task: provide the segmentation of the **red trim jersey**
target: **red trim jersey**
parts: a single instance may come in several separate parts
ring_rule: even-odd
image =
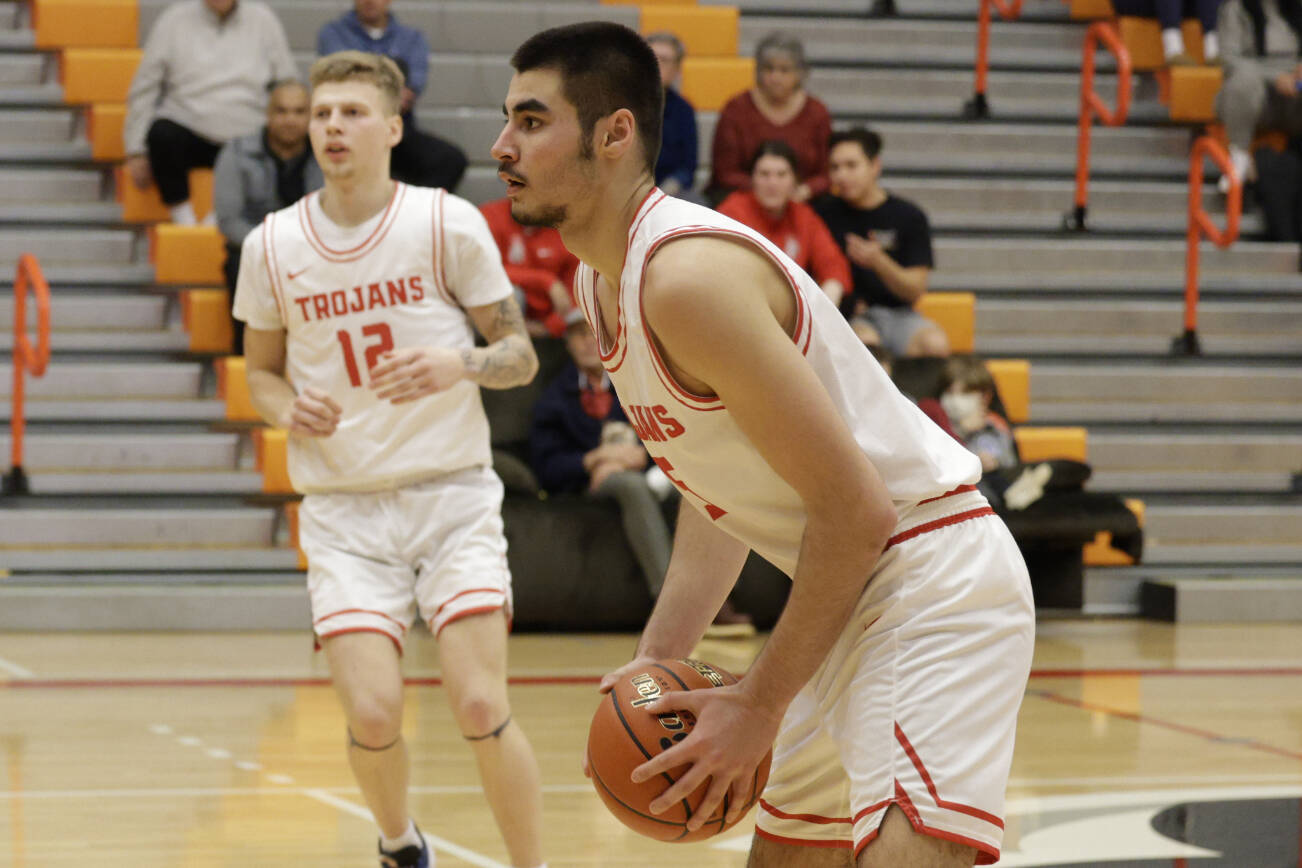
[[[510,214],[510,200],[500,199],[480,205],[480,209],[486,220],[500,251],[504,267],[509,278],[525,295],[526,318],[543,322],[552,336],[559,337],[564,333],[564,321],[554,308],[549,292],[552,285],[559,280],[571,294],[572,281],[579,261],[564,245],[559,232],[553,228],[523,226]]]
[[[233,312],[252,329],[286,330],[286,377],[298,392],[311,385],[330,395],[344,409],[338,430],[327,438],[291,437],[288,468],[295,489],[304,493],[388,490],[469,467],[491,465],[488,425],[477,385],[465,379],[446,391],[401,406],[376,398],[367,374],[387,352],[417,346],[471,349],[475,338],[465,309],[500,302],[513,294],[484,218],[471,203],[443,191],[397,183],[392,198],[380,215],[356,227],[340,227],[326,217],[316,192],[269,216],[245,238]]]
[[[796,491],[773,470],[741,430],[718,397],[694,395],[677,383],[666,367],[642,320],[642,290],[647,262],[662,244],[689,235],[712,235],[730,239],[757,250],[787,280],[798,306],[793,338],[863,450],[883,478],[901,517],[896,535],[911,530],[928,511],[913,509],[919,504],[979,481],[980,460],[942,431],[899,392],[816,283],[760,233],[714,211],[674,198],[654,188],[642,204],[630,227],[623,271],[619,278],[617,329],[613,336],[603,327],[594,270],[583,263],[574,281],[579,304],[598,338],[601,355],[629,418],[654,460],[682,491],[685,499],[720,527],[793,576],[807,516]]]

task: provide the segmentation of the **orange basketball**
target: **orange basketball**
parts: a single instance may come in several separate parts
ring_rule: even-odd
[[[685,823],[704,798],[711,779],[705,781],[687,797],[658,816],[650,812],[649,805],[689,768],[685,765],[638,784],[630,780],[633,769],[688,736],[696,721],[688,711],[653,715],[642,708],[663,693],[680,690],[705,689],[737,683],[737,679],[728,672],[701,661],[682,659],[664,659],[648,665],[645,670],[625,677],[604,697],[594,716],[589,732],[588,758],[593,784],[606,806],[617,819],[638,833],[665,842],[688,842],[707,839],[731,827],[724,819],[730,804],[728,795],[700,830],[689,832]],[[747,811],[755,804],[767,781],[772,755],[770,751],[759,765],[744,807]]]

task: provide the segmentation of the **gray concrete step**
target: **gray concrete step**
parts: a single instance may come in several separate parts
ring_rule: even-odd
[[[249,471],[222,470],[201,472],[172,471],[166,472],[27,472],[30,493],[34,495],[105,494],[171,494],[182,495],[205,494],[256,494],[262,491],[262,477],[260,473]]]
[[[1114,492],[1130,495],[1140,495],[1148,493],[1242,493],[1246,492],[1267,493],[1286,493],[1292,491],[1293,473],[1278,471],[1247,472],[1212,469],[1192,471],[1108,471],[1095,468],[1087,485],[1091,490]]]
[[[101,362],[63,362],[50,365],[43,377],[28,380],[25,393],[34,400],[63,400],[85,399],[95,401],[150,398],[174,400],[199,397],[203,366],[197,363],[175,362]],[[12,378],[12,363],[0,362],[0,398],[10,394]]]
[[[52,353],[108,353],[112,354],[167,353],[183,353],[189,350],[190,342],[188,334],[179,329],[164,331],[99,331],[55,330],[52,334],[51,347]],[[13,339],[12,334],[0,333],[0,354],[12,350]]]
[[[250,546],[195,547],[173,546],[127,548],[110,548],[96,547],[74,548],[63,546],[44,549],[24,549],[0,548],[0,569],[29,572],[184,571],[224,571],[233,575],[245,570],[291,570],[297,568],[297,552],[292,549],[255,544]]]
[[[1183,623],[1263,622],[1297,621],[1302,618],[1302,574],[1288,577],[1248,577],[1238,576],[1154,578],[1144,581],[1141,591],[1141,614],[1145,617]]]
[[[58,400],[28,398],[25,415],[28,422],[211,422],[221,420],[225,417],[225,404],[221,400],[196,398],[182,399]],[[10,401],[0,399],[0,423],[8,423],[11,411]]]
[[[52,202],[77,203],[93,202],[103,198],[103,176],[100,171],[91,169],[83,170],[22,167],[24,168],[0,168],[0,207],[39,205]]]
[[[101,264],[130,265],[143,255],[143,240],[134,230],[88,229],[50,229],[9,230],[0,235],[0,269],[11,272],[21,254],[30,253],[38,256],[49,280],[48,266],[69,265],[94,268]]]
[[[1241,549],[1243,563],[1258,559],[1278,560],[1292,551],[1302,565],[1302,505],[1245,505],[1225,504],[1188,506],[1184,505],[1150,504],[1145,512],[1145,562],[1154,564],[1181,560],[1187,562],[1196,560],[1198,551],[1203,552],[1207,561],[1233,560],[1230,549]]]
[[[91,228],[120,228],[124,225],[122,209],[118,203],[110,201],[42,202],[0,203],[0,224],[7,224],[11,226],[45,224],[62,228],[74,225]]]
[[[972,291],[984,297],[1026,299],[1077,297],[1081,295],[1132,296],[1136,293],[1184,299],[1184,271],[1134,272],[1120,275],[1110,270],[1077,270],[1019,269],[1015,271],[965,273],[958,269],[947,271],[942,269],[933,272],[929,281],[929,290]],[[1200,275],[1200,285],[1203,299],[1215,295],[1233,299],[1275,297],[1290,300],[1302,289],[1302,273],[1284,270],[1276,272],[1220,272]],[[1064,237],[1062,244],[1079,243],[1093,235]]]
[[[703,5],[730,5],[740,7],[744,16],[766,16],[772,14],[820,14],[830,16],[866,16],[872,8],[874,0],[698,0]],[[953,20],[976,20],[978,6],[977,0],[898,0],[897,5],[901,17]],[[1026,3],[1018,20],[1027,21],[1068,21],[1068,10],[1065,5],[1054,2]],[[995,21],[1000,20],[996,12]]]
[[[33,473],[111,472],[165,472],[232,471],[240,466],[242,458],[247,459],[249,450],[242,447],[240,434],[226,432],[204,433],[152,433],[138,430],[130,433],[114,433],[110,431],[76,432],[28,431],[24,441],[24,468]],[[0,454],[8,454],[10,442],[7,427],[0,435]]]
[[[6,87],[41,84],[47,62],[44,55],[24,52],[0,53],[0,87]]]
[[[0,587],[0,630],[132,630],[310,630],[311,618],[305,582],[300,573],[287,573],[287,580],[273,584],[246,580],[241,573],[214,572],[207,583],[167,586],[164,579],[145,574],[139,583],[88,587],[62,584],[56,581],[18,585],[10,581]],[[292,562],[267,569],[293,569]]]
[[[1231,568],[1249,565],[1302,565],[1302,544],[1220,544],[1194,543],[1173,545],[1157,543],[1150,544],[1145,542],[1144,563],[1152,565],[1224,565]]]
[[[1302,370],[1295,366],[1238,366],[1208,363],[1182,364],[1169,366],[1112,364],[1068,365],[1046,363],[1031,366],[1031,389],[1032,407],[1040,400],[1117,401],[1121,400],[1148,403],[1176,403],[1221,402],[1251,405],[1262,403],[1295,403],[1302,406]]]
[[[63,141],[0,141],[0,161],[14,161],[39,164],[80,164],[89,163],[92,159],[92,149],[88,140],[79,137]]]
[[[79,124],[77,113],[72,109],[0,110],[0,145],[13,142],[30,144],[37,142],[59,143],[68,141],[77,129]]]
[[[1079,282],[1082,275],[1109,273],[1110,280],[1128,282],[1142,275],[1155,276],[1164,274],[1174,283],[1181,284],[1185,266],[1185,242],[1176,240],[1115,240],[1070,235],[1055,239],[982,237],[940,238],[934,242],[938,273],[951,269],[964,273],[968,282],[976,274],[990,275],[996,287],[1018,273],[1070,273],[1063,276]],[[1297,245],[1240,241],[1224,251],[1204,242],[1200,250],[1201,273],[1209,277],[1230,274],[1236,275],[1283,274],[1296,281],[1298,268]]]
[[[15,107],[30,107],[55,108],[63,106],[63,87],[55,81],[45,83],[19,84],[0,83],[0,106]]]
[[[115,287],[136,290],[154,284],[154,267],[141,256],[141,261],[130,263],[115,263],[91,264],[62,262],[56,259],[48,262],[42,258],[43,273],[50,285],[73,290],[101,289]],[[0,289],[11,289],[16,260],[0,260]]]
[[[111,508],[91,509],[19,507],[5,510],[0,530],[0,562],[11,553],[57,547],[74,547],[103,549],[204,547],[246,548],[272,545],[277,518],[276,510],[268,508]]]
[[[51,296],[51,319],[53,328],[81,330],[90,329],[141,330],[160,329],[167,325],[169,306],[174,304],[170,297],[163,295],[133,293],[129,294],[111,292],[78,294],[59,292]],[[0,331],[12,330],[13,318],[12,305],[0,305]]]
[[[1286,432],[1274,434],[1214,433],[1189,434],[1169,433],[1156,434],[1091,431],[1089,438],[1089,459],[1096,471],[1119,473],[1150,471],[1249,473],[1277,474],[1302,470],[1302,432]]]

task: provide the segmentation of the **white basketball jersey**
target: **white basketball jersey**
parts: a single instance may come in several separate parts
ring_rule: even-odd
[[[778,248],[757,232],[714,211],[674,198],[654,188],[641,206],[631,226],[619,292],[618,326],[613,341],[603,328],[593,269],[584,263],[575,277],[576,293],[587,320],[598,336],[601,355],[628,416],[653,458],[682,491],[685,499],[718,525],[792,576],[807,519],[802,501],[794,489],[772,469],[716,397],[693,396],[673,378],[650,339],[642,319],[641,291],[646,264],[661,244],[688,235],[720,235],[750,244],[784,275],[795,296],[797,311],[793,337],[861,447],[882,477],[904,521],[912,506],[976,482],[980,476],[980,460],[938,427],[900,393],[816,283]]]
[[[314,193],[270,216],[245,240],[234,314],[254,328],[287,330],[286,377],[299,393],[310,385],[330,395],[343,409],[337,432],[326,438],[292,437],[288,466],[294,487],[302,493],[385,490],[471,466],[491,464],[489,431],[477,384],[463,380],[446,391],[398,406],[377,398],[367,375],[386,352],[417,346],[472,348],[473,332],[464,308],[494,303],[512,295],[488,227],[474,205],[440,190],[399,184],[380,218],[348,231],[327,221]]]

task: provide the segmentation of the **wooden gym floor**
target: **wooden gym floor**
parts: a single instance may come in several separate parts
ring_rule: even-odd
[[[344,762],[342,717],[306,634],[10,634],[0,634],[0,865],[16,868],[206,868],[375,866],[374,831]],[[1005,865],[1222,866],[1266,868],[1299,866],[1299,799],[1302,795],[1302,625],[1173,626],[1133,620],[1041,622],[1034,670],[1024,704],[1006,814]],[[580,771],[579,760],[595,703],[595,677],[627,659],[635,640],[630,636],[521,635],[512,638],[513,705],[540,759],[545,786],[546,846],[551,866],[742,866],[754,816],[719,842],[668,846],[639,838],[609,818]],[[407,734],[413,758],[413,808],[444,866],[505,866],[505,855],[477,786],[473,764],[444,707],[433,641],[419,636],[409,646]],[[742,671],[758,646],[755,641],[704,642],[696,656]],[[1214,822],[1197,817],[1215,817],[1249,835],[1213,836]]]

